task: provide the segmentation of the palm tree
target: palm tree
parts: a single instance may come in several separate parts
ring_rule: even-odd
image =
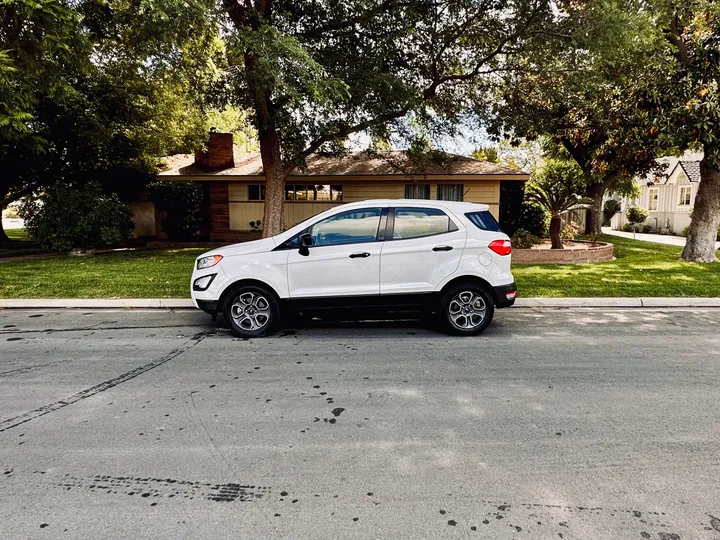
[[[544,165],[533,177],[526,187],[526,197],[547,210],[550,215],[550,229],[551,249],[563,249],[561,236],[562,222],[562,214],[574,209],[594,207],[592,199],[582,197],[577,193],[584,191],[582,184],[583,180],[582,173],[577,165],[569,160],[557,159],[549,159]]]

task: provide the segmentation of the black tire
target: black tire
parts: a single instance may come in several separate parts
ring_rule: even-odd
[[[466,336],[473,336],[481,334],[489,325],[493,319],[495,307],[492,297],[483,286],[473,283],[460,283],[449,288],[442,296],[438,315],[444,329],[451,334]],[[461,298],[468,301],[459,300]]]
[[[246,338],[253,338],[262,337],[270,333],[280,322],[280,304],[273,291],[258,285],[241,285],[231,291],[227,296],[223,310],[223,316],[227,324],[233,333],[239,337]]]

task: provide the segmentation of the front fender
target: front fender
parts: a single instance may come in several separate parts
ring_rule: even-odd
[[[219,292],[218,298],[237,282],[244,280],[253,280],[263,283],[272,288],[281,299],[288,298],[287,267],[288,251],[275,251],[262,253],[262,260],[252,255],[242,255],[228,258],[222,261],[222,265],[226,278]]]

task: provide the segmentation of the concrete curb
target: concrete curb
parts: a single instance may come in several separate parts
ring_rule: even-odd
[[[514,307],[529,308],[672,308],[720,307],[720,298],[663,298],[657,297],[635,298],[518,298]],[[0,299],[0,309],[120,309],[129,308],[152,309],[185,309],[194,307],[191,299],[158,299]]]

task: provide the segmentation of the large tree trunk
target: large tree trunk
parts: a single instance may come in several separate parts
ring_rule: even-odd
[[[592,183],[587,188],[586,195],[593,200],[594,208],[589,208],[587,212],[586,231],[587,234],[602,234],[602,210],[603,200],[606,190],[605,183]]]
[[[715,246],[716,239],[720,222],[720,169],[717,164],[711,162],[705,157],[700,164],[701,178],[693,209],[692,218],[687,236],[686,245],[682,254],[682,259],[693,262],[718,262]],[[706,156],[711,153],[706,149]]]
[[[561,238],[562,220],[560,216],[553,216],[550,222],[550,226],[549,230],[551,242],[551,249],[564,249]]]
[[[287,175],[286,168],[282,165],[279,141],[276,136],[266,138],[260,142],[263,167],[266,185],[263,225],[263,237],[268,237],[276,235],[283,231],[284,227],[283,218],[283,209],[285,194],[285,180]]]

